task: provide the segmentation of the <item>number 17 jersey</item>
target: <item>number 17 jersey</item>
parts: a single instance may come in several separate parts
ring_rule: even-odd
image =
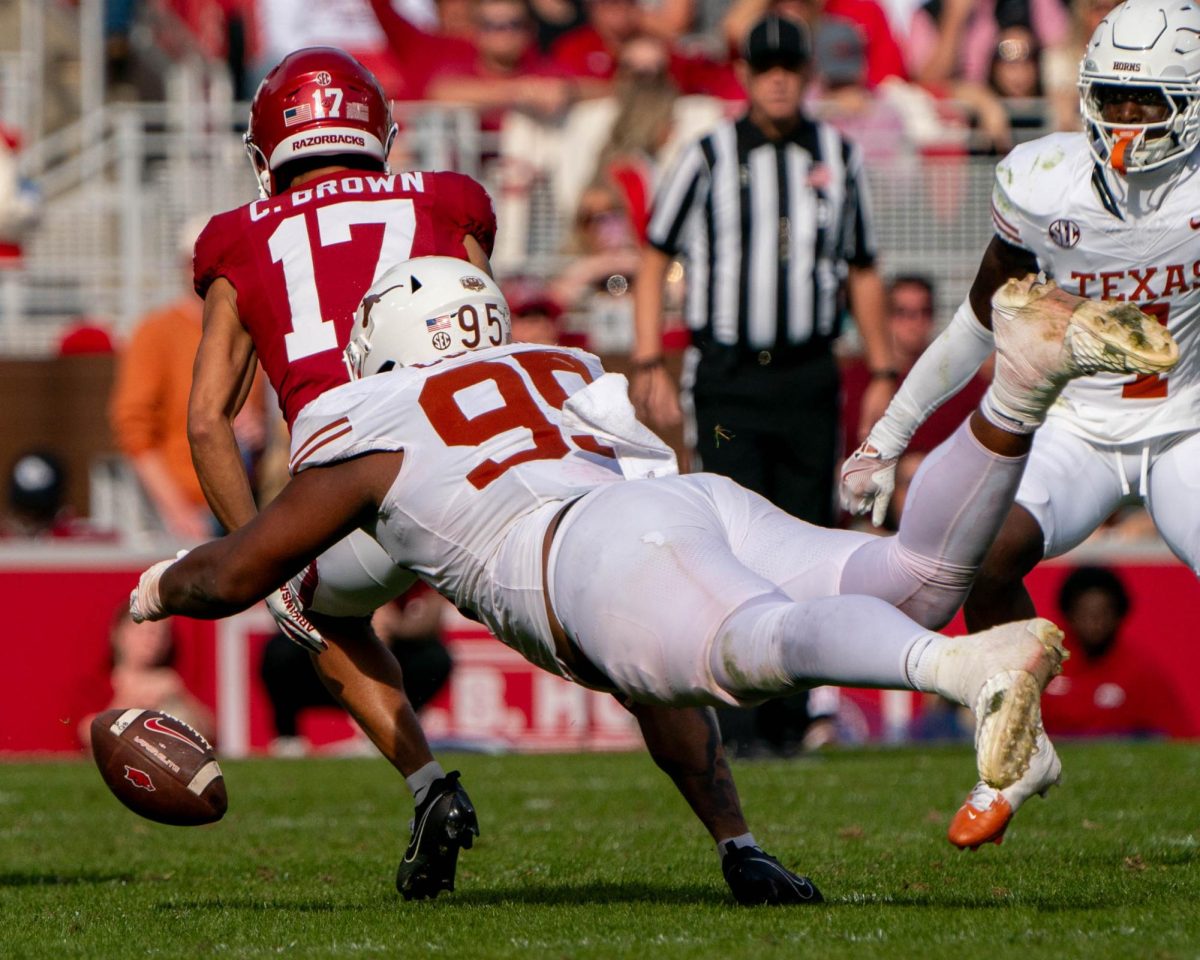
[[[357,306],[374,281],[389,267],[408,258],[437,255],[467,258],[464,237],[473,236],[490,257],[496,229],[493,207],[485,189],[470,177],[450,172],[411,172],[387,174],[344,169],[212,218],[196,242],[194,261],[195,290],[203,298],[216,278],[225,277],[236,290],[238,314],[252,341],[290,429],[302,408],[327,390],[348,381],[342,357]]]

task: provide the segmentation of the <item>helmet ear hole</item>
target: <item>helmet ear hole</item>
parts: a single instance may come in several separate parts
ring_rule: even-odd
[[[388,360],[380,365],[378,372],[383,373],[388,372],[396,368],[396,362],[392,360]]]

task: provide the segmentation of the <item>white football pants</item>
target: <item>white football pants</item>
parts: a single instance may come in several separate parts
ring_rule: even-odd
[[[418,579],[412,572],[395,564],[380,545],[364,531],[356,530],[317,558],[311,568],[304,571],[290,582],[293,592],[302,599],[306,609],[332,617],[369,617],[375,610],[406,592]]]
[[[1164,540],[1181,561],[1200,577],[1200,433],[1176,433],[1137,443],[1111,446],[1092,443],[1059,426],[1051,419],[1039,430],[1016,499],[1034,517],[1043,532],[1046,557],[1059,556],[1081,543],[1121,504],[1144,503]]]
[[[909,689],[904,663],[913,644],[949,620],[964,598],[977,567],[1011,505],[1025,459],[998,457],[981,447],[965,425],[926,459],[911,488],[900,534],[890,537],[816,527],[790,516],[726,478],[704,474],[611,484],[587,495],[566,516],[555,539],[549,573],[552,606],[564,627],[584,653],[632,698],[670,703],[750,703],[802,687],[824,683]]]

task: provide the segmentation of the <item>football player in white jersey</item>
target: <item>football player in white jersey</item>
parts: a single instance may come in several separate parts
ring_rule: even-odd
[[[370,532],[397,565],[411,570],[543,670],[616,693],[636,713],[664,706],[745,705],[823,683],[935,691],[975,711],[978,774],[998,790],[1018,780],[1030,763],[1040,722],[1040,694],[1062,659],[1061,634],[1048,620],[1029,619],[963,638],[942,637],[928,626],[950,619],[1013,499],[1033,432],[1068,379],[1096,370],[1166,371],[1179,356],[1174,342],[1152,318],[1127,305],[1085,301],[1027,277],[996,293],[998,372],[981,410],[930,456],[914,482],[900,533],[889,538],[817,527],[791,517],[725,477],[677,474],[672,452],[634,417],[624,377],[605,373],[595,357],[579,351],[509,343],[508,308],[492,280],[459,259],[419,257],[388,270],[364,300],[346,354],[353,382],[322,394],[302,412],[293,431],[292,482],[254,522],[175,561],[163,561],[144,573],[130,601],[136,618],[228,615],[264,595],[354,528]],[[726,875],[752,862],[773,864],[801,903],[821,898],[809,880],[790,874],[763,853],[749,834],[717,837]]]
[[[1054,134],[1016,147],[996,168],[992,207],[995,232],[969,294],[946,330],[923,356],[868,439],[843,467],[842,503],[880,522],[892,491],[895,462],[920,422],[971,377],[993,346],[991,296],[1009,278],[1039,270],[1075,295],[1128,301],[1158,318],[1177,339],[1182,358],[1167,376],[1101,374],[1072,382],[1053,406],[1037,438],[1012,511],[983,564],[965,607],[968,628],[976,630],[1035,613],[1022,579],[1043,557],[1057,556],[1078,545],[1121,503],[1144,502],[1164,540],[1181,560],[1200,573],[1200,350],[1200,95],[1200,9],[1193,0],[1127,0],[1100,23],[1089,42],[1079,72],[1084,132]],[[950,824],[950,840],[962,848],[1000,840],[1014,810],[1031,795],[1045,792],[1059,780],[1060,764],[1043,732],[1031,770],[1004,792],[979,783]]]

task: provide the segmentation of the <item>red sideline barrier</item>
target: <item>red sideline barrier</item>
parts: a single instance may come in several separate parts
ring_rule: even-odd
[[[77,751],[79,718],[108,705],[108,626],[117,604],[125,602],[140,570],[156,558],[91,547],[82,558],[66,553],[39,552],[36,562],[18,564],[11,553],[0,559],[0,603],[6,612],[5,668],[0,674],[0,754]],[[424,722],[432,737],[466,740],[524,750],[622,749],[641,743],[630,718],[608,697],[587,691],[531,668],[518,656],[463,620],[452,627],[449,640],[458,664],[450,687],[427,709]],[[214,624],[182,620],[178,622],[177,666],[192,691],[217,712],[224,753],[237,755],[265,747],[271,738],[267,700],[258,680],[257,659],[270,624],[260,610]],[[1200,607],[1200,586],[1190,572],[1174,561],[1120,564],[1134,602],[1125,637],[1175,685],[1187,715],[1181,727],[1190,736],[1200,736],[1200,651],[1189,616]],[[855,690],[872,736],[886,735],[910,711],[913,698],[903,693],[888,699]],[[1049,564],[1037,570],[1029,583],[1040,610],[1057,617],[1053,599],[1069,566]],[[324,740],[349,728],[339,720],[315,736]]]

